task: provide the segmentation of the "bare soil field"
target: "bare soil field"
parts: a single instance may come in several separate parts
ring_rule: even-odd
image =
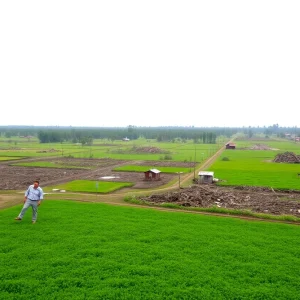
[[[62,183],[73,180],[86,179],[104,181],[112,181],[133,182],[135,183],[134,188],[155,188],[164,185],[174,178],[177,175],[167,174],[161,174],[161,180],[155,181],[144,181],[144,173],[130,172],[116,172],[112,171],[115,167],[127,164],[147,165],[156,166],[184,166],[180,163],[172,162],[157,162],[139,161],[140,162],[106,159],[87,159],[65,158],[50,158],[46,161],[50,161],[67,166],[64,168],[54,168],[28,167],[10,166],[8,161],[0,164],[0,190],[19,190],[27,188],[34,180],[39,179],[41,183],[41,186],[53,185]],[[68,166],[88,167],[92,170],[68,168]],[[101,177],[111,177],[109,179]],[[34,161],[32,158],[30,161]]]
[[[41,183],[41,186],[45,186],[45,184],[53,182],[64,182],[70,178],[74,178],[81,177],[87,170],[71,169],[65,169],[45,168],[23,167],[12,166],[4,165],[0,165],[0,190],[18,190],[27,188],[34,180],[39,179]]]
[[[267,188],[243,187],[230,188],[228,187],[217,187],[213,185],[193,185],[191,187],[163,194],[154,194],[140,199],[152,204],[172,203],[187,207],[201,207],[206,208],[215,206],[220,208],[249,210],[258,213],[265,213],[275,215],[292,215],[300,218],[300,193],[293,191],[284,192],[271,190]]]

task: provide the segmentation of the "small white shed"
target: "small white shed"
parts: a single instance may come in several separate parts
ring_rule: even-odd
[[[208,184],[213,183],[214,177],[214,172],[205,171],[201,171],[198,173],[199,179],[199,183],[204,184]]]

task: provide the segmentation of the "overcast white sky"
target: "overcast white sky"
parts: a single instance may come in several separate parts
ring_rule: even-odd
[[[300,86],[300,1],[253,0],[201,1],[177,0],[125,1],[54,1],[19,1],[1,0],[0,8],[0,125],[123,126],[262,126],[277,123],[281,126],[300,126],[299,110]]]

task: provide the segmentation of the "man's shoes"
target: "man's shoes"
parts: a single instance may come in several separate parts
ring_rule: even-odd
[[[19,217],[16,217],[15,220],[23,220]]]
[[[37,221],[32,221],[32,224],[35,224],[36,222]]]

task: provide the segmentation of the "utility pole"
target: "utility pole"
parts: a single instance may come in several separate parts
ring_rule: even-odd
[[[194,153],[194,181],[196,177],[195,175],[196,161],[196,144],[195,146],[194,150],[195,148]]]
[[[184,172],[177,172],[178,176],[179,190],[181,188],[180,181],[180,174]]]

